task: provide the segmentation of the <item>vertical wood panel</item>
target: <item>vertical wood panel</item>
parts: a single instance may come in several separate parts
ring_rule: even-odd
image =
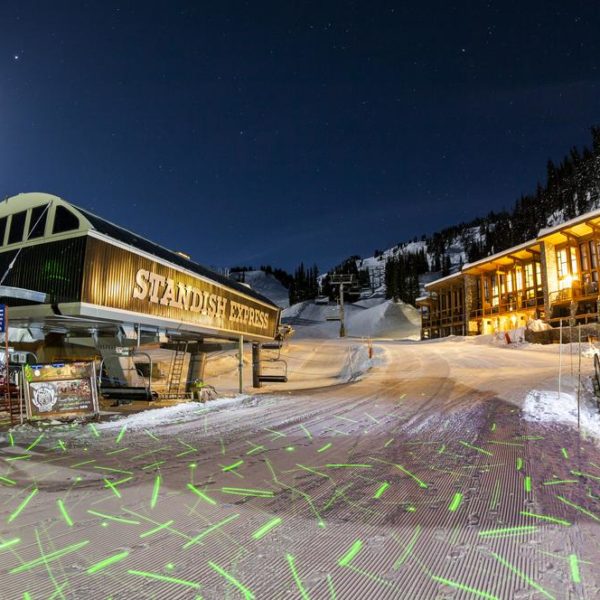
[[[166,318],[203,327],[214,329],[218,332],[248,333],[273,338],[276,332],[279,310],[261,303],[216,283],[211,283],[117,246],[89,237],[87,243],[85,267],[81,297],[83,302],[112,308],[138,312],[160,318]],[[136,274],[142,269],[173,280],[177,291],[177,283],[195,288],[199,292],[224,298],[227,302],[224,316],[220,318],[171,306],[151,302],[146,298],[142,300],[133,296],[136,280]],[[267,313],[269,326],[265,329],[250,323],[235,322],[233,318],[239,311],[232,314],[231,307],[233,301],[246,308]]]

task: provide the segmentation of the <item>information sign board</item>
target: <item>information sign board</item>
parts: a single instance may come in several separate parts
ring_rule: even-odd
[[[38,420],[90,415],[97,414],[99,410],[94,367],[93,363],[81,362],[35,365],[25,365],[24,370],[26,407],[28,419]]]

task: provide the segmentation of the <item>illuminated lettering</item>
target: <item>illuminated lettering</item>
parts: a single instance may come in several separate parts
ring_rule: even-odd
[[[133,297],[141,300],[145,299],[148,293],[148,278],[150,274],[149,271],[143,269],[139,269],[136,275],[136,284],[133,291]]]
[[[192,295],[192,299],[189,311],[198,313],[201,312],[203,303],[202,300],[202,295],[199,291],[192,287],[191,293]]]
[[[193,293],[193,288],[189,287],[182,283],[178,283],[178,295],[177,300],[178,308],[182,308],[186,310],[190,310],[190,304]]]
[[[160,298],[160,303],[167,306],[172,306],[177,308],[181,308],[181,305],[177,303],[175,295],[175,284],[173,280],[167,277],[166,282],[166,287],[161,299]]]
[[[150,292],[149,301],[153,303],[159,303],[159,292],[160,286],[164,285],[165,281],[165,277],[158,275],[154,273],[150,273],[149,278],[150,288]]]
[[[144,269],[139,269],[136,274],[132,294],[133,298],[168,307],[205,315],[212,319],[225,320],[232,324],[236,323],[250,326],[262,330],[268,329],[269,321],[269,314],[260,310],[244,305],[215,293],[211,293]]]

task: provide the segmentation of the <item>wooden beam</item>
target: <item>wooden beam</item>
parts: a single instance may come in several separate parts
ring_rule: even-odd
[[[537,250],[535,250],[531,248],[526,248],[528,249],[523,249],[519,251],[521,252],[525,252],[531,254],[532,257],[541,255],[541,252]]]
[[[519,264],[522,266],[527,259],[521,258],[515,255],[511,254],[510,253],[509,257],[514,260],[514,262]]]
[[[585,221],[585,225],[591,228],[593,233],[597,233],[600,232],[600,226],[596,224],[589,221]]]
[[[580,238],[579,238],[573,234],[568,232],[561,232],[567,239],[577,244],[579,243]]]

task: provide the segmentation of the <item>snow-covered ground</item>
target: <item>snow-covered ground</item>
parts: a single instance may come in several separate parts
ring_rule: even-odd
[[[577,394],[575,393],[561,391],[560,396],[558,390],[531,390],[525,397],[523,412],[525,419],[539,422],[565,424],[576,429],[578,423],[578,407]],[[592,395],[584,388],[580,393],[579,406],[579,422],[583,435],[592,438],[600,445],[600,412]]]
[[[600,507],[597,500],[600,475],[600,447],[575,435],[572,411],[579,359],[575,345],[565,347],[561,362],[557,346],[537,346],[525,343],[500,344],[490,338],[374,342],[375,358],[369,361],[367,344],[349,339],[298,338],[285,349],[291,372],[290,382],[258,395],[247,385],[244,395],[201,405],[195,403],[124,417],[106,423],[49,428],[19,427],[0,436],[0,598],[112,598],[116,600],[162,598],[332,598],[375,598],[383,600],[445,598],[594,598],[600,588]],[[562,365],[562,403],[570,394],[569,405],[556,409],[559,361]],[[582,355],[583,381],[592,373],[592,358]]]

